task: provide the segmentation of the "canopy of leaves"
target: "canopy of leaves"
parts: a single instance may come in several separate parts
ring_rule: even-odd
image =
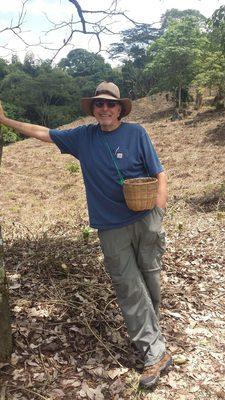
[[[95,75],[96,73],[104,77],[106,75],[112,70],[110,64],[105,63],[104,59],[101,55],[89,52],[84,49],[74,49],[68,53],[67,57],[62,59],[59,63],[58,66],[62,68],[63,70],[68,72],[68,74],[74,77]]]
[[[214,52],[208,52],[202,64],[201,71],[195,78],[194,82],[198,88],[206,87],[211,88],[216,88],[219,94],[225,96],[225,54],[219,50]]]
[[[204,53],[208,42],[206,35],[199,27],[198,19],[194,17],[187,17],[177,21],[171,22],[167,30],[160,39],[156,40],[148,49],[149,62],[146,67],[146,72],[155,79],[155,84],[152,90],[154,92],[166,90],[175,92],[180,87],[188,87],[198,72],[202,61],[204,57]]]
[[[109,51],[112,59],[119,58],[126,58],[130,60],[135,61],[136,59],[141,58],[146,55],[146,47],[151,43],[156,40],[159,36],[159,29],[153,27],[149,24],[140,24],[131,29],[121,31],[121,41],[118,43],[113,43],[110,48]]]
[[[17,57],[13,57],[12,62],[8,63],[0,59],[0,97],[3,101],[4,106],[7,114],[10,118],[17,119],[43,125],[50,127],[56,127],[70,122],[83,114],[80,105],[80,99],[84,96],[89,96],[93,94],[97,85],[103,80],[113,81],[119,85],[124,95],[123,81],[121,71],[114,69],[108,64],[107,64],[102,56],[81,49],[77,49],[69,53],[68,57],[62,60],[58,66],[53,67],[49,61],[36,61],[32,53],[28,53],[25,58],[23,64]],[[10,134],[6,141],[10,142],[14,136]]]
[[[7,73],[8,69],[8,65],[6,61],[4,59],[0,58],[0,79],[4,78],[4,77]]]
[[[135,64],[130,61],[125,61],[122,70],[123,81],[122,86],[124,91],[124,95],[134,100],[135,99],[146,96],[146,95],[150,89],[152,83],[151,78],[149,79],[147,75],[143,69],[140,69],[135,66]]]
[[[193,81],[198,89],[205,86],[216,87],[220,93],[224,93],[224,84],[225,24],[225,6],[221,6],[213,15],[211,20],[207,20],[199,11],[190,9],[181,11],[176,9],[169,10],[161,17],[161,25],[158,29],[148,24],[138,24],[132,29],[122,30],[121,35],[121,42],[112,44],[110,51],[112,58],[122,60],[120,67],[112,68],[101,55],[93,53],[83,49],[74,49],[53,68],[50,61],[37,61],[31,52],[27,53],[23,63],[14,54],[10,63],[0,58],[0,95],[9,116],[13,118],[53,127],[67,123],[81,115],[80,100],[81,96],[89,96],[93,94],[97,85],[103,80],[114,81],[120,88],[122,96],[129,96],[134,100],[147,94],[166,90],[175,93],[181,88],[187,91]]]
[[[222,6],[213,13],[212,18],[210,22],[211,34],[211,38],[213,45],[214,46],[219,50],[221,50],[224,54],[225,52],[225,5],[223,6]]]
[[[206,17],[201,14],[198,10],[193,9],[179,10],[175,8],[173,8],[168,10],[162,15],[161,20],[161,31],[162,35],[168,28],[171,22],[175,21],[179,21],[184,18],[189,17],[194,17],[200,24],[206,22]]]

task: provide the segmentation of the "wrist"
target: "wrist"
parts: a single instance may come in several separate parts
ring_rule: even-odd
[[[161,208],[166,208],[167,204],[167,197],[163,196],[157,196],[156,201],[156,206],[157,206]]]

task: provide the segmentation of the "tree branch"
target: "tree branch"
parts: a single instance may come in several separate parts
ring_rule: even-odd
[[[48,30],[43,32],[46,39],[44,42],[42,37],[38,43],[31,44],[24,36],[24,32],[22,28],[25,22],[26,11],[25,7],[29,0],[22,0],[21,5],[21,10],[18,16],[16,23],[10,22],[9,26],[3,27],[0,31],[0,33],[11,32],[13,36],[17,37],[26,47],[35,46],[40,46],[45,49],[53,52],[52,61],[56,58],[63,48],[69,45],[73,45],[73,39],[75,35],[79,33],[93,37],[96,39],[98,46],[98,52],[102,52],[102,41],[101,39],[103,35],[113,35],[121,33],[117,29],[113,29],[113,25],[118,22],[117,17],[122,17],[134,25],[137,26],[142,25],[135,21],[128,16],[125,11],[118,9],[118,0],[112,0],[108,8],[97,10],[83,9],[80,0],[68,0],[74,7],[74,15],[66,21],[57,22],[51,21],[45,13],[45,15],[50,26]],[[64,32],[64,38],[58,46],[50,44],[50,40],[47,40],[47,36],[54,31],[60,32]],[[9,48],[9,43],[1,45],[0,47],[10,51],[15,51]],[[74,16],[76,16],[76,21],[74,17]]]
[[[13,21],[11,20],[10,26],[3,28],[0,32],[1,33],[8,31],[13,31],[13,34],[16,29],[20,31],[18,32],[21,32],[21,27],[24,22],[24,19],[26,15],[25,4],[30,0],[23,0],[22,3],[22,7],[16,24],[13,25]]]
[[[90,35],[96,38],[98,45],[98,52],[102,52],[102,46],[101,37],[103,34],[114,35],[120,33],[115,31],[109,27],[116,23],[111,21],[115,17],[120,17],[124,18],[136,26],[141,25],[141,23],[135,21],[128,16],[124,11],[118,10],[118,4],[117,0],[113,0],[108,9],[102,10],[90,10],[82,9],[79,1],[75,0],[67,0],[73,4],[76,10],[79,19],[77,21],[73,21],[73,16],[69,22],[62,21],[58,23],[51,21],[46,15],[48,21],[54,26],[46,32],[45,31],[46,35],[51,32],[56,30],[58,31],[67,28],[70,30],[69,34],[64,38],[63,43],[60,47],[56,49],[43,47],[49,50],[56,51],[51,60],[52,61],[55,59],[62,49],[72,43],[72,39],[76,33],[82,33],[86,35]],[[99,16],[99,19],[93,22],[86,19],[85,15],[90,15]],[[81,28],[75,28],[77,24],[81,24]]]
[[[21,10],[19,14],[17,22],[13,24],[13,20],[11,20],[10,25],[0,30],[0,34],[7,32],[10,32],[15,36],[27,46],[36,46],[40,44],[40,42],[38,43],[32,44],[27,42],[22,36],[22,35],[26,32],[22,31],[22,26],[23,26],[26,14],[26,10],[25,7],[29,0],[22,0],[22,5]],[[7,46],[9,45],[2,45],[1,48],[5,48],[3,49],[14,51]]]
[[[74,4],[77,10],[78,15],[80,18],[81,23],[83,28],[83,33],[87,33],[86,30],[86,24],[83,14],[83,12],[80,5],[77,0],[68,0],[73,4]]]

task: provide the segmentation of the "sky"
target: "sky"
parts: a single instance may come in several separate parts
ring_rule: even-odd
[[[18,37],[9,30],[3,30],[8,27],[16,25],[22,6],[22,0],[8,0],[1,4],[0,25],[0,57],[10,60],[12,52],[18,55],[22,62],[27,51],[32,51],[36,59],[42,59],[51,58],[56,54],[56,50],[63,44],[63,40],[70,34],[68,28],[53,30],[46,34],[46,32],[53,28],[52,23],[58,24],[71,20],[72,16],[74,21],[78,20],[74,5],[68,0],[26,0],[25,9],[26,13],[23,22],[21,35],[27,44],[23,43]],[[118,9],[125,11],[130,18],[138,22],[148,23],[158,25],[161,16],[167,9],[176,8],[181,10],[193,8],[198,10],[207,17],[210,17],[214,11],[222,5],[225,5],[225,0],[140,0],[136,1],[126,0],[118,0]],[[70,45],[62,49],[55,59],[55,63],[67,55],[69,51],[75,48],[83,48],[92,52],[97,52],[99,48],[96,38],[86,35],[75,33]],[[115,32],[113,35],[105,35],[101,37],[103,51],[108,49],[111,42],[118,42],[120,37],[115,33],[135,26],[123,17],[117,17],[112,21],[107,21],[107,26]],[[104,10],[108,8],[113,0],[80,0],[79,2],[82,8],[88,10]],[[94,14],[87,15],[87,20],[94,21]],[[103,57],[111,63],[106,52],[102,52]],[[45,48],[39,45],[40,40]],[[49,51],[47,48],[55,49]]]

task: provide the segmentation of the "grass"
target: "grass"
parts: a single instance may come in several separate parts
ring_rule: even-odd
[[[78,173],[79,173],[80,169],[80,167],[78,163],[72,162],[70,162],[66,164],[66,170],[70,172],[71,174]]]
[[[83,228],[82,233],[83,239],[87,240],[89,239],[92,232],[93,232],[93,228],[92,230],[88,225],[87,227]]]

